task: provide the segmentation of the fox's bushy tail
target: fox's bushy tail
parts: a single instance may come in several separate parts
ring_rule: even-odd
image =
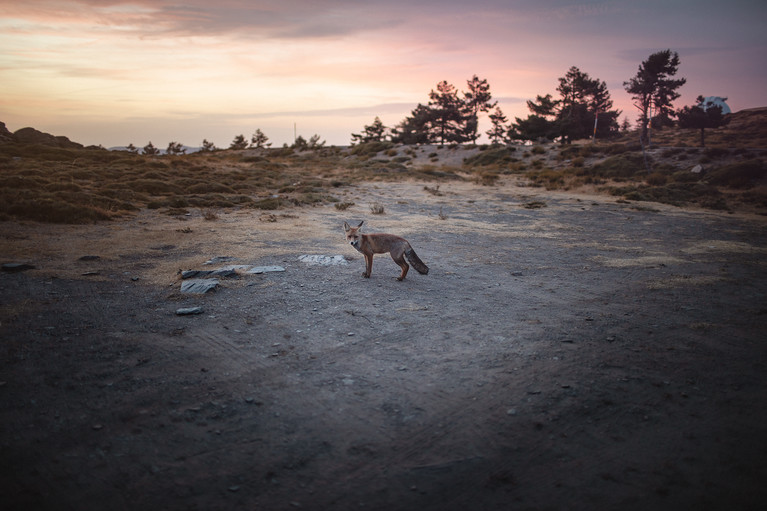
[[[408,261],[413,267],[417,271],[421,274],[428,274],[429,269],[421,259],[420,259],[412,248],[408,248],[404,253],[404,254]]]

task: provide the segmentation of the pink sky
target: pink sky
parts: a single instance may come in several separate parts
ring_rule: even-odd
[[[508,1],[296,0],[269,2],[241,0],[133,1],[109,0],[0,0],[0,118],[12,132],[27,125],[86,144],[144,146],[149,140],[162,149],[172,140],[196,147],[204,138],[226,148],[238,133],[249,137],[259,127],[276,146],[293,142],[293,125],[306,138],[318,133],[329,144],[344,145],[378,115],[388,127],[399,123],[443,79],[462,89],[474,73],[489,81],[493,95],[509,118],[528,116],[525,100],[556,91],[557,81],[572,65],[607,83],[616,107],[633,120],[637,113],[622,85],[651,53],[669,48],[681,55],[680,77],[688,78],[676,107],[692,104],[698,95],[727,97],[733,111],[767,105],[767,2],[747,1],[666,0],[585,2],[533,0]],[[490,127],[486,119],[480,119],[480,130]]]

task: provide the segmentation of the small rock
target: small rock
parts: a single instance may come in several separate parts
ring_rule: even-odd
[[[103,429],[103,425],[99,424],[94,424],[92,427],[92,429],[97,431]]]
[[[228,487],[228,491],[232,492],[236,492],[240,490],[240,487],[236,485],[235,485]]]
[[[236,260],[236,258],[231,256],[217,256],[203,263],[204,265],[208,265],[215,264],[223,262],[227,262],[231,261]]]
[[[197,307],[181,308],[177,309],[176,311],[176,315],[182,316],[189,315],[195,315],[202,314],[203,312],[203,308],[198,306]]]
[[[697,165],[695,165],[690,171],[691,173],[696,174],[701,174],[703,171],[703,167],[699,164]]]
[[[11,272],[19,272],[24,271],[35,268],[35,266],[29,264],[23,263],[4,263],[2,266],[2,271]]]
[[[85,255],[79,258],[80,261],[90,261],[99,260],[100,258],[100,256],[96,255]]]

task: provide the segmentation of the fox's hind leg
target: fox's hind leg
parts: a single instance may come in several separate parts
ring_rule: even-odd
[[[396,256],[392,252],[392,258],[396,264],[400,266],[401,269],[401,273],[397,280],[400,281],[404,280],[409,270],[409,266],[405,260],[404,253],[401,253]]]

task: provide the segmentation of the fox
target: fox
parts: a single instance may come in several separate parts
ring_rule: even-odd
[[[421,274],[428,275],[429,269],[426,265],[417,255],[407,240],[401,237],[391,234],[380,233],[370,234],[364,234],[360,232],[364,221],[361,221],[357,227],[351,227],[348,223],[344,222],[345,237],[351,246],[364,255],[366,267],[363,277],[369,278],[372,270],[373,255],[389,253],[396,264],[400,266],[402,272],[396,280],[400,281],[404,280],[409,270],[409,266],[405,259]]]

